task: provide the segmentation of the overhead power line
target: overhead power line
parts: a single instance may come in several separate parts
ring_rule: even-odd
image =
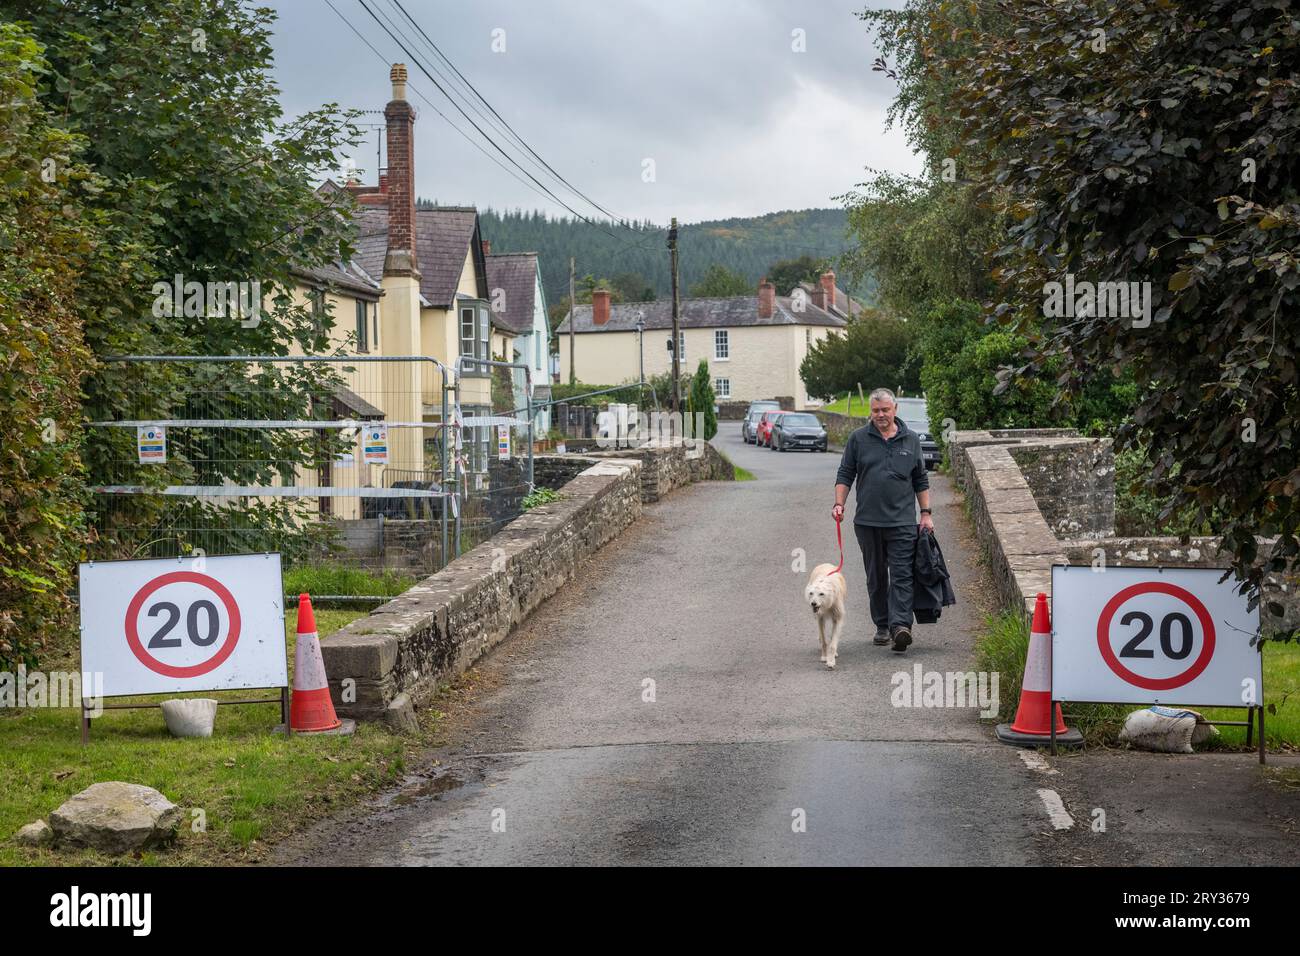
[[[455,74],[496,119],[508,134],[557,180],[590,205],[619,224],[627,227],[628,221],[612,212],[580,190],[543,159],[514,129],[432,40],[421,26],[410,14],[399,0],[389,1],[401,12],[435,53]]]
[[[425,75],[471,126],[495,149],[508,161],[546,193],[551,199],[588,224],[600,229],[616,240],[622,241],[618,236],[603,225],[580,213],[558,196],[507,152],[475,122],[429,71],[421,60],[374,11],[365,0],[358,0],[359,4],[381,27],[407,56]]]

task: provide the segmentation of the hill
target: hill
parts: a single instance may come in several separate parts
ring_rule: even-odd
[[[549,218],[541,212],[483,210],[479,210],[483,236],[491,241],[493,252],[538,251],[547,298],[553,305],[568,295],[568,257],[575,256],[578,279],[588,274],[611,279],[627,273],[640,274],[658,297],[670,295],[670,270],[665,227],[646,222],[629,226],[607,225],[604,230],[571,218]],[[761,216],[684,224],[679,227],[679,270],[682,295],[715,263],[745,276],[755,288],[772,263],[806,255],[833,260],[849,248],[846,213],[839,208],[774,212]],[[871,290],[854,288],[849,291],[865,297]]]

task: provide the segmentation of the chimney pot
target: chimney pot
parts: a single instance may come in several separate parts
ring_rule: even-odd
[[[593,324],[597,326],[604,326],[609,322],[610,314],[610,291],[602,289],[595,289],[592,294]]]
[[[765,277],[759,285],[757,301],[758,314],[759,318],[771,318],[774,312],[775,298],[775,286]]]
[[[821,287],[824,293],[825,305],[822,305],[823,308],[832,309],[836,307],[835,272],[828,270],[820,276],[820,281]]]
[[[405,64],[397,63],[392,65],[390,72],[390,80],[392,84],[392,99],[395,101],[404,101],[406,97],[407,69]]]

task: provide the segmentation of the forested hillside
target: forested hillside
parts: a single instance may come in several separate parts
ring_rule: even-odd
[[[569,256],[574,256],[579,279],[586,275],[611,278],[631,274],[640,275],[659,297],[670,293],[669,255],[666,245],[667,228],[646,222],[627,227],[610,225],[596,227],[579,220],[549,218],[539,212],[480,210],[482,232],[495,252],[530,251],[539,252],[548,301],[555,304],[567,295]],[[811,209],[770,213],[763,216],[684,224],[679,227],[679,264],[682,295],[703,278],[712,265],[720,265],[746,278],[754,288],[774,262],[808,256],[833,260],[849,248],[846,213],[839,209]],[[865,297],[869,289],[852,289]]]

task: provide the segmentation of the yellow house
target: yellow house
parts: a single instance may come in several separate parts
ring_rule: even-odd
[[[755,296],[682,299],[679,310],[681,374],[693,375],[701,358],[708,362],[716,397],[721,402],[793,397],[796,409],[806,408],[810,399],[798,370],[812,344],[846,325],[846,314],[837,308],[834,292],[814,296],[795,288],[790,296],[776,296],[774,285],[764,280]],[[614,385],[637,381],[642,365],[646,378],[671,372],[671,302],[667,300],[611,305],[608,291],[596,290],[591,305],[578,305],[557,328],[562,382],[569,382],[569,327],[574,327],[574,364],[579,382]],[[834,290],[834,276],[828,273],[829,288]]]

